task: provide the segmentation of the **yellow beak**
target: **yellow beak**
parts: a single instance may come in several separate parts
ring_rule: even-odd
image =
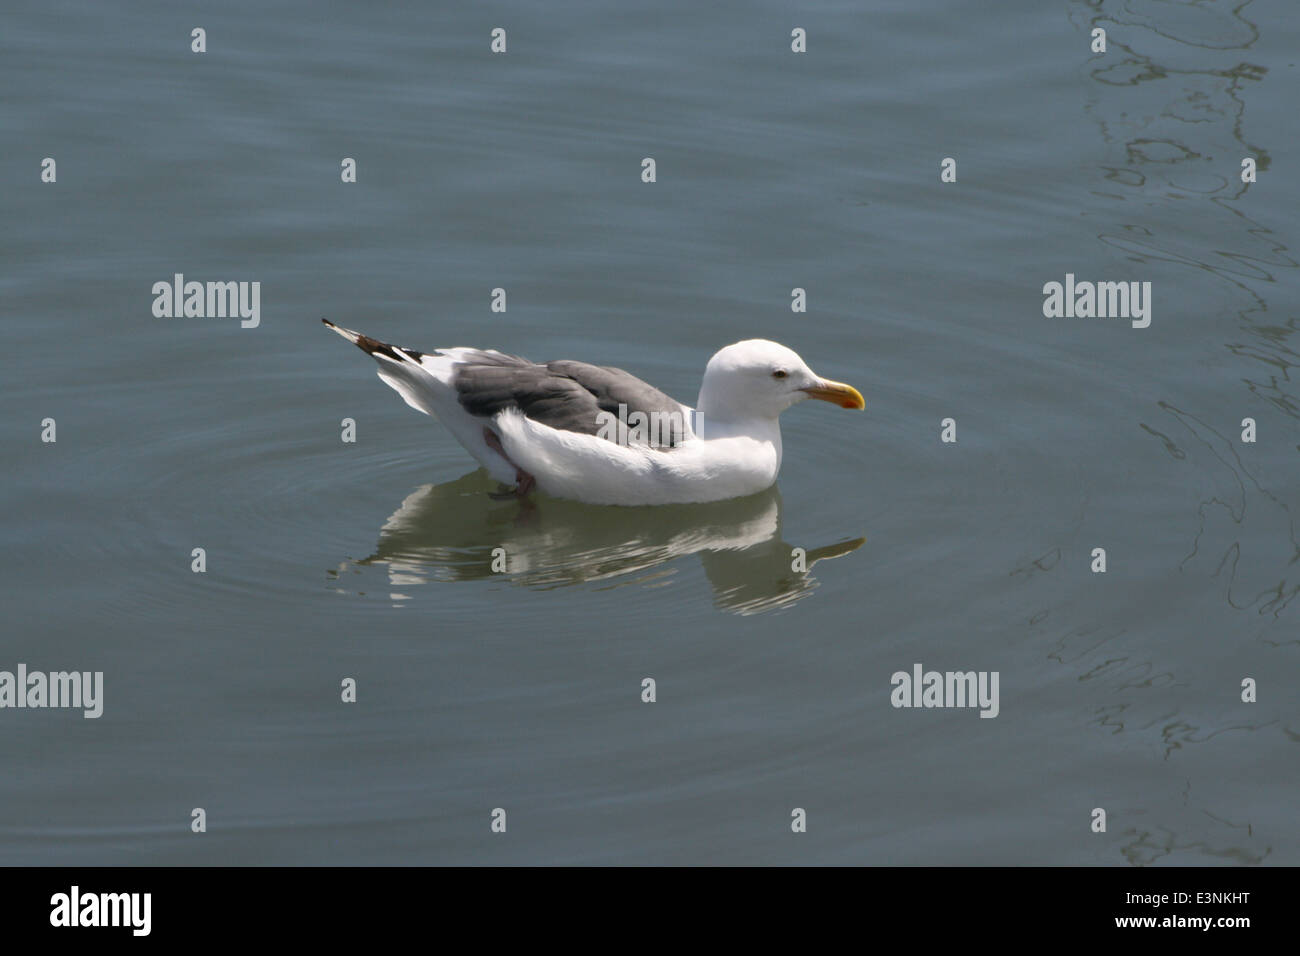
[[[865,410],[865,402],[861,394],[852,386],[842,383],[827,380],[823,380],[816,386],[803,389],[810,397],[830,402],[847,409]]]

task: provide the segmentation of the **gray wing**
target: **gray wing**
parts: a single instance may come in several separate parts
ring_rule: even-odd
[[[690,413],[679,402],[624,370],[567,360],[539,364],[514,356],[482,352],[457,365],[453,382],[461,406],[472,415],[489,418],[508,408],[517,408],[530,419],[557,429],[597,436],[602,431],[601,411],[618,417],[621,405],[629,419],[634,412],[672,416],[688,425]],[[669,418],[660,418],[665,424],[662,445],[677,446],[684,436],[685,427],[666,428]]]

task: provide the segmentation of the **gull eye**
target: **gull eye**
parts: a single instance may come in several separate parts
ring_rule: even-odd
[[[788,373],[785,369],[775,369],[772,374],[774,378],[779,379],[783,379],[787,377]]]

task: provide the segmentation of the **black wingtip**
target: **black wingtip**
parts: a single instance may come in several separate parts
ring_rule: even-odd
[[[321,321],[328,327],[344,337],[371,356],[382,356],[398,362],[411,361],[419,362],[423,358],[425,353],[410,349],[398,349],[393,346],[352,330],[342,328],[322,317]]]

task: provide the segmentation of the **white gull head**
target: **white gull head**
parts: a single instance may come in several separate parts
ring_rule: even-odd
[[[851,386],[821,378],[793,350],[772,341],[756,339],[739,342],[725,347],[711,357],[704,374],[696,408],[705,422],[732,423],[759,421],[775,421],[786,408],[809,398],[817,398],[851,409],[864,409],[865,403],[860,393]]]

